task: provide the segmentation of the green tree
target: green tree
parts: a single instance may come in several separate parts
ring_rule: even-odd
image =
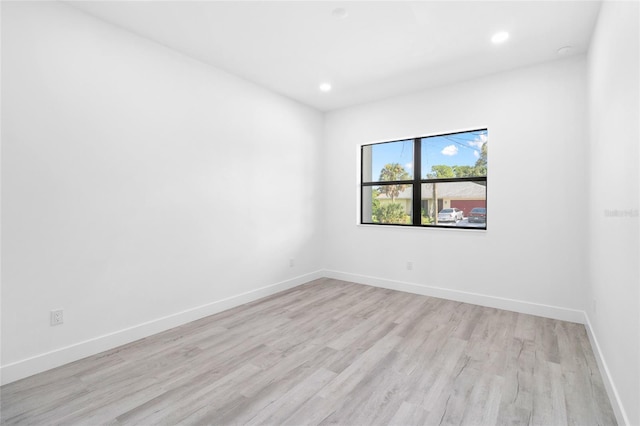
[[[379,198],[380,192],[377,188],[373,188],[372,191],[372,221],[375,222],[379,222],[378,217],[380,206],[381,204]]]
[[[380,206],[380,202],[379,198],[380,192],[377,188],[373,188],[372,191],[372,210],[375,211],[375,209],[379,208]]]
[[[452,166],[453,174],[454,172],[455,177],[459,178],[464,177],[471,177],[476,176],[476,168],[473,166],[464,165],[462,166]]]
[[[406,171],[403,166],[397,163],[389,163],[384,166],[380,173],[379,181],[397,181],[410,179],[410,175]],[[391,198],[392,204],[398,196],[407,186],[402,184],[395,184],[393,185],[384,185],[379,187],[380,192]]]
[[[446,165],[433,165],[431,169],[431,173],[428,173],[427,176],[429,178],[451,178],[455,177],[453,167]]]
[[[487,144],[486,142],[482,145],[480,155],[478,159],[475,164],[475,176],[487,176]]]
[[[391,224],[406,223],[407,219],[407,215],[402,205],[398,203],[385,203],[380,205],[376,212],[376,217],[380,223]]]

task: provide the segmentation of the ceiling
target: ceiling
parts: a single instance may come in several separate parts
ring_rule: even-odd
[[[408,93],[414,91],[586,52],[600,6],[600,1],[415,1],[177,1],[75,1],[66,3],[92,15],[322,111],[327,111]],[[496,45],[491,42],[492,34],[506,30],[510,36],[506,42]],[[329,82],[333,88],[328,92],[319,91],[319,84]],[[571,46],[568,52],[557,53],[563,46]]]

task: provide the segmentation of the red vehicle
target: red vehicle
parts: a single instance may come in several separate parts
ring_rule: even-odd
[[[478,207],[474,207],[470,212],[468,216],[468,222],[471,223],[486,223],[486,208]]]

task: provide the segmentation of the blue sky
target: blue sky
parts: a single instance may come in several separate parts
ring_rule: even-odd
[[[476,162],[483,144],[487,142],[487,130],[482,130],[448,135],[423,138],[422,151],[422,178],[431,171],[431,165],[466,165],[473,166]],[[398,163],[404,166],[405,170],[413,177],[413,140],[408,140],[372,145],[372,178],[377,180],[384,165],[390,163]]]

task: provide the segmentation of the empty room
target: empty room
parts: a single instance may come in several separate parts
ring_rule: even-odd
[[[640,3],[634,1],[171,1],[1,1],[1,225],[0,424],[5,425],[242,425],[640,425]]]

